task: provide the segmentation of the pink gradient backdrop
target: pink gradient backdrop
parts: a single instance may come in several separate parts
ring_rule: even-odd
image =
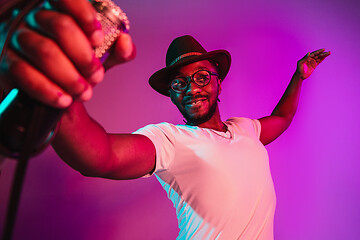
[[[232,52],[233,63],[229,75],[224,81],[220,105],[223,119],[233,116],[245,116],[257,118],[270,114],[286,87],[295,69],[296,61],[308,52],[323,47],[332,51],[331,55],[304,84],[299,108],[291,127],[276,141],[268,146],[273,177],[277,194],[277,206],[275,218],[275,240],[327,240],[360,239],[360,148],[358,119],[360,118],[359,83],[360,2],[356,0],[314,0],[292,1],[286,0],[224,1],[169,1],[159,0],[147,1],[117,0],[118,4],[126,11],[131,21],[131,33],[137,46],[138,56],[134,61],[111,70],[107,73],[105,81],[97,87],[94,98],[86,104],[89,111],[109,132],[131,132],[147,124],[168,121],[182,124],[182,117],[168,99],[155,93],[147,84],[148,77],[155,71],[163,67],[166,49],[173,38],[185,34],[194,35],[208,51],[223,48]],[[164,191],[154,178],[125,181],[116,181],[86,178],[70,168],[55,155],[51,148],[31,160],[23,192],[14,239],[60,240],[65,239],[109,240],[122,239],[175,239],[178,231],[175,213]],[[0,178],[0,227],[2,230],[8,193],[15,162],[8,159],[3,166],[3,172]]]

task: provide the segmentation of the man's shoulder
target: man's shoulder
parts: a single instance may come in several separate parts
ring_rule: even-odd
[[[246,117],[230,117],[232,118],[228,118],[225,122],[225,123],[234,124],[246,124],[253,123],[253,122],[258,120],[249,118]]]
[[[248,133],[255,134],[258,138],[261,131],[261,125],[258,119],[253,119],[245,117],[233,117],[228,119],[227,119],[225,123],[230,126],[231,126],[237,130],[242,132],[244,131]]]
[[[137,133],[152,132],[154,133],[159,132],[168,133],[172,132],[177,129],[177,125],[171,124],[173,123],[165,122],[160,122],[162,123],[150,124],[149,124],[139,129],[132,133]]]

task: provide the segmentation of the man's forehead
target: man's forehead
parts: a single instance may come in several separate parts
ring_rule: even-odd
[[[216,71],[216,67],[210,61],[206,60],[201,60],[203,61],[199,61],[185,65],[176,69],[174,73],[177,75],[178,74],[187,74],[200,70],[204,69],[205,70]]]

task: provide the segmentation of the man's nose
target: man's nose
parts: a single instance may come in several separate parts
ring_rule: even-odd
[[[202,91],[201,88],[202,87],[199,87],[196,83],[195,84],[192,80],[187,87],[186,91],[186,95],[193,95]]]

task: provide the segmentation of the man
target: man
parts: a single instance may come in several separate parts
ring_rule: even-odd
[[[258,120],[243,118],[232,118],[224,122],[220,119],[220,111],[217,103],[221,88],[221,84],[228,72],[230,65],[230,55],[226,50],[206,51],[192,36],[184,36],[177,38],[171,43],[167,53],[166,67],[153,74],[148,82],[158,92],[169,97],[186,119],[186,125],[175,125],[168,123],[147,126],[131,134],[107,134],[102,127],[88,115],[81,102],[90,99],[92,94],[92,87],[102,80],[104,68],[94,56],[92,48],[98,46],[102,40],[101,31],[95,19],[94,11],[87,1],[80,0],[75,3],[69,0],[49,1],[56,11],[40,9],[34,13],[35,24],[27,22],[21,26],[14,35],[12,47],[8,52],[2,65],[1,78],[2,86],[8,88],[15,86],[20,88],[31,96],[51,106],[61,108],[69,107],[62,118],[58,133],[53,143],[53,147],[62,159],[75,169],[85,175],[116,179],[131,179],[155,174],[173,202],[178,216],[180,232],[178,239],[273,239],[273,217],[275,206],[275,196],[268,163],[268,157],[264,146],[278,137],[289,125],[296,111],[301,85],[304,79],[309,77],[318,64],[330,54],[322,49],[308,54],[298,62],[298,67],[285,93],[271,115]],[[109,59],[104,63],[105,69],[134,58],[134,48],[129,35],[122,34]]]

